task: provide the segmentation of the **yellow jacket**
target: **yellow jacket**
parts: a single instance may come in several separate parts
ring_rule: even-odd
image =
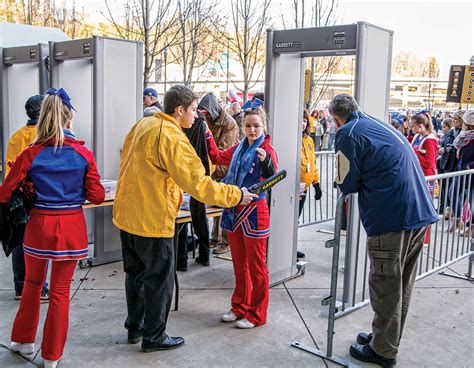
[[[113,223],[119,228],[129,233],[145,237],[165,237],[170,238],[174,236],[175,221],[182,201],[181,188],[199,201],[213,205],[224,207],[235,207],[241,200],[241,191],[238,187],[215,182],[209,176],[205,176],[205,170],[193,147],[177,122],[173,117],[162,113],[157,113],[153,116],[144,118],[135,124],[125,139],[122,154],[116,195],[113,210]]]
[[[300,172],[301,170],[300,182],[307,184],[305,188],[306,190],[310,184],[315,184],[320,182],[319,173],[316,164],[316,158],[315,154],[314,143],[311,137],[307,136],[303,136],[302,141],[301,163]],[[309,171],[307,165],[309,162]]]
[[[315,133],[316,131],[316,126],[315,119],[317,122],[317,119],[316,119],[312,116],[308,114],[308,118],[309,120],[308,122],[310,126],[310,133]]]
[[[9,140],[6,157],[5,173],[5,177],[7,176],[10,170],[13,163],[23,150],[29,146],[32,142],[36,136],[36,125],[26,125],[21,128],[14,133]]]

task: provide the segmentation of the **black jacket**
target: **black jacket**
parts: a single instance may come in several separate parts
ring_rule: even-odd
[[[22,246],[26,224],[28,220],[28,215],[29,211],[24,202],[23,197],[20,191],[16,190],[13,194],[9,202],[0,204],[1,213],[0,220],[0,229],[2,245],[6,256],[8,257],[12,250],[18,246]]]
[[[440,147],[444,148],[444,152],[439,159],[438,164],[438,169],[444,172],[451,172],[456,171],[457,163],[456,150],[453,144],[455,137],[459,134],[459,130],[454,129],[450,129],[446,135],[446,136],[442,138],[440,143]]]
[[[205,136],[207,126],[206,125],[206,120],[202,114],[198,110],[198,118],[195,119],[194,123],[191,128],[183,129],[184,133],[185,133],[194,149],[201,160],[203,165],[205,169],[205,174],[210,176],[210,166],[207,148]]]

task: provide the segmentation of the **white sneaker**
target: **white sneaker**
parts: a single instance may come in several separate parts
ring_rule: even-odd
[[[17,352],[23,355],[29,355],[34,353],[35,349],[34,347],[34,343],[20,343],[12,341],[10,347],[12,351]]]
[[[44,363],[44,368],[56,368],[58,364],[59,360],[53,360],[55,361],[49,360],[44,359],[43,365]]]
[[[242,329],[249,329],[255,327],[255,325],[246,319],[242,319],[236,322],[236,327]]]
[[[221,321],[226,322],[232,322],[237,320],[238,318],[231,310],[230,311],[226,313],[221,316]]]

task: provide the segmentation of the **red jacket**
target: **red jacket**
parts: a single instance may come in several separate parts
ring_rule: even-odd
[[[417,135],[413,138],[412,145],[417,156],[425,176],[437,175],[436,161],[438,149],[438,140],[434,134],[431,133],[424,137]]]

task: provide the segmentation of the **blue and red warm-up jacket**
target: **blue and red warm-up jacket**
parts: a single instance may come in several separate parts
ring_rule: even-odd
[[[81,209],[86,199],[95,204],[101,204],[104,199],[104,189],[100,182],[100,176],[98,172],[93,154],[89,149],[84,146],[84,142],[76,140],[73,133],[66,129],[63,146],[55,148],[52,143],[36,144],[25,149],[16,159],[10,172],[0,189],[0,203],[5,203],[9,201],[13,193],[25,178],[32,182],[37,196],[35,203],[35,208],[48,211],[68,211]]]

